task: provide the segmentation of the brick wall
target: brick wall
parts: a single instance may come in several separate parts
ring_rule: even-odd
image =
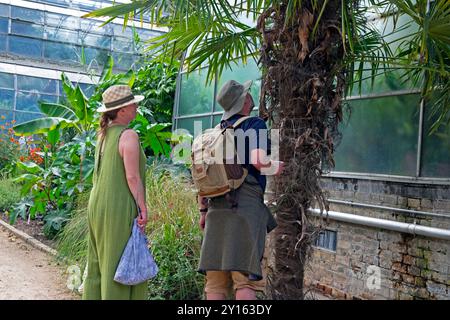
[[[443,299],[450,300],[450,241],[414,235],[330,220],[321,222],[326,228],[337,232],[336,252],[314,248],[306,270],[305,285],[317,288],[338,298],[351,299]],[[445,229],[450,229],[450,186],[424,185],[350,179],[327,178],[322,181],[330,199],[343,200],[438,213],[448,217],[413,216],[409,214],[371,208],[357,207],[340,204],[331,204],[330,210],[402,222],[411,223]],[[320,223],[319,218],[310,218],[315,225]]]

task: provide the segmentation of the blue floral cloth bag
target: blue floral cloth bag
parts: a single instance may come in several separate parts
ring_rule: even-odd
[[[136,285],[156,276],[158,269],[150,250],[148,247],[148,241],[146,236],[139,228],[137,224],[137,218],[134,220],[132,232],[121,258],[114,277],[114,280],[125,285]]]

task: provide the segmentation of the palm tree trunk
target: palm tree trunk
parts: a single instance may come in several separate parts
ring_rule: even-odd
[[[260,104],[260,115],[265,115],[273,120],[273,128],[280,130],[280,159],[286,163],[285,172],[280,176],[275,178],[273,186],[276,200],[276,218],[279,225],[271,236],[273,251],[273,256],[269,258],[268,293],[271,299],[303,299],[303,287],[304,269],[314,230],[307,223],[307,209],[313,205],[323,209],[329,207],[319,184],[322,171],[333,166],[332,156],[334,139],[337,135],[337,127],[342,116],[341,99],[344,87],[343,61],[344,53],[341,33],[341,1],[301,1],[301,6],[294,8],[293,19],[285,23],[285,15],[289,1],[281,1],[281,6],[273,5],[261,15],[258,21],[258,30],[262,33],[261,62],[263,69],[263,80]],[[324,2],[326,5],[319,20],[320,13]],[[315,30],[315,24],[320,20]]]

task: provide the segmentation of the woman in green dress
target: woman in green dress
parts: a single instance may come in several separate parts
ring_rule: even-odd
[[[145,197],[145,169],[146,157],[140,145],[137,133],[126,126],[135,118],[139,100],[143,100],[144,96],[134,96],[129,86],[125,85],[114,85],[106,90],[103,94],[103,106],[96,110],[102,114],[95,155],[95,165],[93,179],[93,186],[90,196],[88,207],[88,215],[89,233],[87,275],[84,283],[83,294],[83,299],[112,299],[137,300],[146,298],[147,282],[132,286],[123,285],[113,280],[116,269],[124,249],[130,236],[134,219],[138,216],[138,206],[140,210],[138,225],[143,231],[147,222],[147,211]]]

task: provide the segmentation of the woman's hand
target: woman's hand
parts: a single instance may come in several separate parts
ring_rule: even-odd
[[[147,211],[141,211],[139,212],[138,221],[137,219],[138,226],[141,230],[143,233],[145,230],[145,228],[148,222],[147,213]]]

